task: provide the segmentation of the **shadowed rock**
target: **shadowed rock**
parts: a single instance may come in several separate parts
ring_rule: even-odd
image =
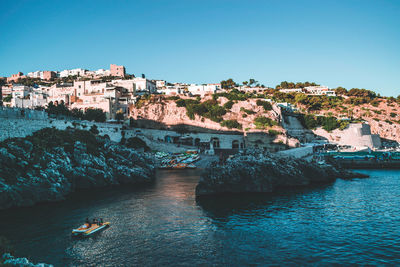
[[[97,137],[87,131],[77,130],[72,129],[63,131],[47,128],[34,133],[31,137],[7,139],[0,143],[0,210],[16,206],[29,206],[39,202],[62,200],[67,195],[79,189],[125,184],[145,183],[152,182],[155,176],[155,169],[153,159],[144,154],[109,141],[103,138]]]
[[[225,193],[271,192],[283,187],[304,186],[316,183],[329,183],[335,181],[336,178],[362,178],[367,176],[355,173],[338,168],[331,165],[322,165],[299,159],[268,154],[269,155],[237,155],[232,158],[227,160],[225,164],[214,163],[203,172],[196,188],[196,196],[211,195]]]

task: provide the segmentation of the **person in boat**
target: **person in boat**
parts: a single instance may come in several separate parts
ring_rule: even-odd
[[[91,224],[89,219],[87,217],[85,223],[86,224],[89,229],[91,225]]]
[[[97,224],[98,223],[96,218],[93,219],[93,224]]]
[[[99,224],[102,225],[103,225],[103,219],[101,217],[99,220]]]

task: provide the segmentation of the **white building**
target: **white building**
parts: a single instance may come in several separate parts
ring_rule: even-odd
[[[289,88],[285,89],[280,89],[279,91],[283,93],[302,93],[303,91],[303,89],[301,88]]]
[[[115,86],[123,87],[123,88],[127,89],[128,92],[135,93],[136,91],[136,84],[134,80],[135,79],[124,80],[120,79],[118,80],[112,80],[111,83],[112,84]]]
[[[181,88],[173,86],[166,86],[165,88],[157,89],[157,93],[161,94],[170,95],[178,95],[183,93],[184,92]]]
[[[41,92],[37,91],[33,91],[29,93],[29,94],[25,99],[23,98],[14,98],[11,100],[12,106],[20,108],[28,108],[32,109],[36,107],[42,107],[46,106],[47,102],[46,95]]]
[[[136,91],[137,92],[142,92],[155,93],[157,90],[156,84],[153,82],[145,78],[135,77],[137,78],[133,78],[133,81],[135,85]]]
[[[23,85],[17,85],[17,84],[13,86],[11,91],[12,97],[13,98],[24,98],[28,96],[30,91],[31,91],[30,87]]]
[[[167,87],[166,86],[166,81],[164,80],[155,80],[156,88],[158,89]]]
[[[247,93],[259,93],[263,92],[266,88],[262,87],[252,87],[246,86],[242,86],[238,88],[240,89],[238,90],[243,91]]]
[[[111,72],[112,71],[103,69],[99,69],[95,71],[95,75],[100,76],[111,76]]]
[[[211,94],[215,93],[219,90],[221,89],[220,84],[208,84],[200,85],[192,84],[188,86],[188,91],[193,95],[200,95]]]
[[[43,77],[43,72],[41,71],[36,71],[34,72],[29,72],[27,75],[27,77],[34,78],[39,78]]]
[[[324,86],[309,86],[304,88],[308,94],[313,95],[323,95],[332,96],[336,96],[335,92],[334,90],[330,90],[328,87]]]
[[[62,77],[75,76],[85,76],[85,74],[87,70],[79,68],[75,69],[67,70],[64,70],[60,72],[60,76],[58,77],[64,78]]]

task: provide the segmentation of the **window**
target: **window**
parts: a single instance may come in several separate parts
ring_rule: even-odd
[[[232,143],[232,149],[238,149],[239,147],[239,141],[237,140],[233,140]]]
[[[211,142],[214,148],[220,148],[220,143],[219,138],[214,137],[214,138],[211,139]]]

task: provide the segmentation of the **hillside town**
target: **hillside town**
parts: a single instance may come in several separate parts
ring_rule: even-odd
[[[345,104],[364,104],[359,110],[368,110],[370,101],[383,104],[390,99],[377,100],[373,92],[363,89],[353,89],[349,91],[342,88],[333,89],[311,82],[299,83],[283,82],[274,88],[267,87],[252,79],[239,84],[230,79],[218,83],[200,84],[173,83],[163,80],[149,79],[143,74],[138,77],[127,73],[124,66],[111,64],[109,69],[88,70],[80,68],[60,71],[40,71],[30,72],[25,75],[21,72],[0,79],[1,101],[3,108],[27,110],[45,110],[51,115],[72,115],[76,118],[109,123],[124,122],[137,128],[131,131],[122,131],[128,137],[140,137],[152,150],[176,152],[193,149],[210,154],[230,154],[247,149],[261,149],[265,151],[275,152],[292,148],[299,148],[290,152],[295,155],[317,157],[316,150],[329,144],[348,151],[369,151],[397,147],[397,124],[390,121],[369,116],[355,115],[359,107],[355,107],[350,113]],[[82,115],[98,110],[104,118],[88,117]],[[114,136],[107,128],[100,126],[104,134]],[[126,137],[121,134],[113,140],[119,142]],[[7,116],[13,112],[3,110],[2,116]],[[383,124],[387,124],[387,129],[383,131]]]
[[[25,75],[21,72],[2,78],[3,83],[0,87],[3,105],[9,107],[26,108],[33,109],[47,106],[51,102],[56,105],[60,103],[71,109],[75,108],[84,110],[90,108],[103,110],[109,120],[115,119],[118,112],[124,114],[125,117],[129,117],[133,106],[141,96],[156,94],[171,96],[203,96],[227,91],[227,87],[223,88],[220,83],[200,84],[170,83],[164,80],[147,79],[143,73],[140,78],[127,74],[124,66],[111,64],[109,70],[101,69],[93,71],[80,68],[60,71],[38,71],[30,72]],[[307,86],[303,88],[283,89],[279,90],[284,93],[299,92],[310,95],[321,95],[334,96],[335,92],[325,86]],[[269,88],[261,85],[255,84],[234,85],[228,89],[237,88],[239,91],[261,93]]]

